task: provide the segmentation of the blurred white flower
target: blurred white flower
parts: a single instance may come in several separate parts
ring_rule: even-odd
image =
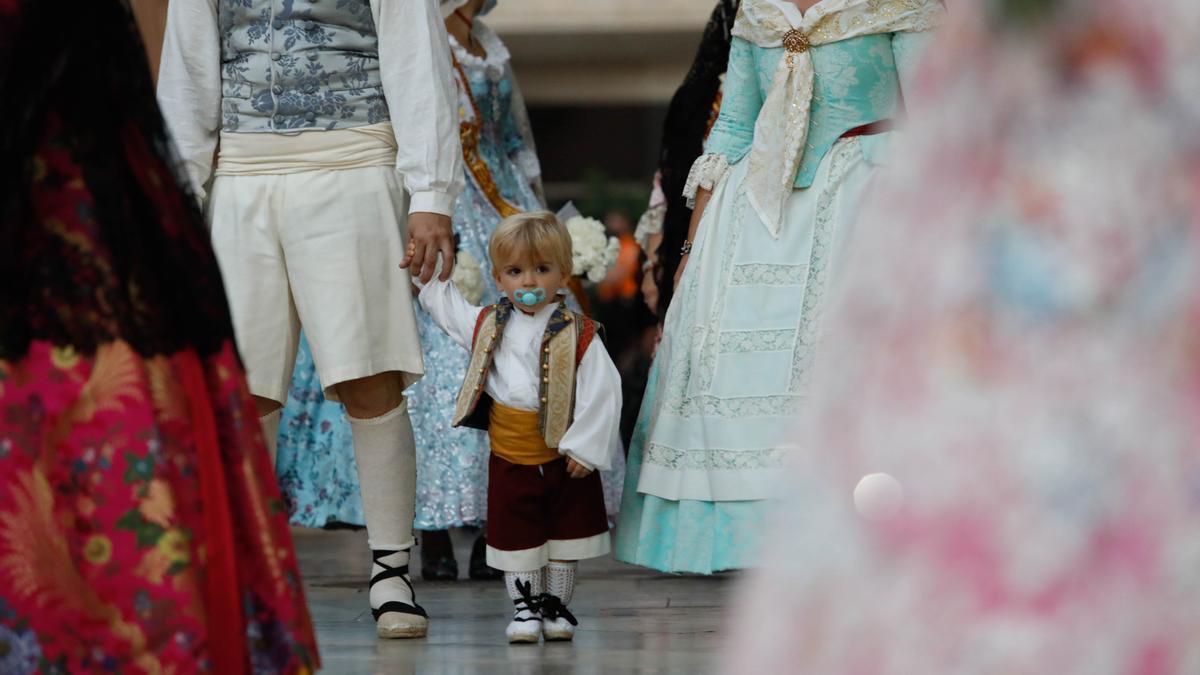
[[[585,277],[592,282],[602,281],[616,262],[620,246],[619,241],[614,237],[606,237],[604,225],[595,219],[579,216],[575,216],[568,219],[565,224],[572,238],[573,275]]]
[[[451,279],[462,295],[473,305],[477,305],[482,299],[484,292],[484,285],[481,266],[477,260],[466,250],[461,250],[457,253],[455,267]]]

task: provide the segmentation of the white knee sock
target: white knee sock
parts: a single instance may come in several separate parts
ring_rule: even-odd
[[[410,417],[406,403],[379,417],[367,419],[349,418],[351,426],[369,544],[372,550],[407,550],[414,544],[413,531],[416,474],[415,445]]]
[[[531,572],[505,572],[504,577],[509,596],[514,605],[514,621],[530,621],[540,619],[540,615],[536,612],[536,604],[544,589],[544,568]],[[525,584],[530,585],[525,589]]]
[[[558,598],[564,607],[569,604],[573,596],[575,581],[577,562],[560,562],[550,561],[546,568],[546,592]]]
[[[412,532],[415,503],[415,446],[406,402],[380,417],[366,419],[350,418],[358,473],[370,548],[374,551],[393,551],[372,564],[371,578],[390,568],[399,568],[409,563],[409,550],[414,543]],[[369,595],[371,608],[379,608],[388,601],[415,604],[411,587],[404,578],[393,576],[370,586]]]
[[[272,469],[275,467],[277,452],[277,441],[281,415],[281,409],[277,409],[259,418],[261,425],[264,439],[270,458]]]

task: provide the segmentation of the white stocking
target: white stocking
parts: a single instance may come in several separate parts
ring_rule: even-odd
[[[373,563],[372,578],[391,568],[400,568],[409,564],[409,550],[414,542],[412,533],[415,492],[415,447],[411,424],[406,403],[379,417],[367,419],[350,418],[369,545],[373,551],[390,553]],[[412,590],[406,576],[391,575],[370,586],[370,605],[377,609],[389,601],[415,605]]]
[[[564,562],[550,561],[546,568],[546,592],[558,598],[564,607],[569,604],[573,596],[575,581],[577,562]]]
[[[407,550],[414,544],[413,529],[416,478],[415,443],[406,402],[382,416],[368,419],[350,418],[354,447],[368,536],[368,542],[372,550]]]
[[[514,621],[531,621],[540,619],[540,615],[537,611],[537,602],[544,590],[543,569],[530,572],[505,572],[504,577],[509,596],[514,605]]]

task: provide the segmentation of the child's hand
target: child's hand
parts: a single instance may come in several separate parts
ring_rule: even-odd
[[[567,467],[568,475],[572,478],[577,479],[585,477],[590,474],[592,470],[575,461],[575,460],[569,457],[567,459]]]

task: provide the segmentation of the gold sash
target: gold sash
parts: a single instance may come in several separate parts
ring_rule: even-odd
[[[540,465],[560,458],[558,451],[548,447],[540,431],[538,411],[519,410],[493,402],[490,412],[489,436],[492,452],[510,463],[521,465]]]

